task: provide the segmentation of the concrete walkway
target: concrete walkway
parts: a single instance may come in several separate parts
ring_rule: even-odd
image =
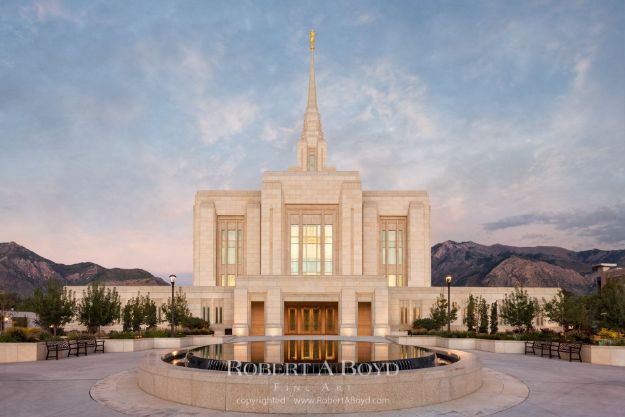
[[[528,398],[516,406],[500,411],[495,415],[510,417],[516,416],[609,417],[625,416],[625,368],[567,362],[558,360],[518,355],[493,354],[482,352],[475,352],[482,360],[485,367],[510,375],[524,382],[530,390]],[[54,416],[78,416],[95,417],[124,415],[98,403],[91,398],[90,389],[96,382],[119,372],[133,369],[146,352],[100,354],[57,361],[46,361],[0,365],[0,416],[17,417]],[[400,415],[443,415],[447,416],[488,415],[486,403],[481,414],[474,404],[468,412],[456,412],[448,410],[437,412],[431,409],[427,411],[406,410]]]

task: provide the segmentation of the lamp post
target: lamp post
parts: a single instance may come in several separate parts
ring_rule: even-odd
[[[451,316],[451,307],[450,292],[450,288],[452,280],[452,276],[451,275],[447,275],[445,279],[447,285],[448,291],[448,295],[447,299],[448,303],[448,313],[447,320],[448,318],[447,329],[448,333],[450,332]]]
[[[176,278],[176,275],[172,274],[169,277],[171,284],[171,337],[175,337],[175,327],[174,329],[175,317],[174,290]]]

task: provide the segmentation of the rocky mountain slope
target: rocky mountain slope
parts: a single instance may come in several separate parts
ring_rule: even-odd
[[[455,286],[512,286],[516,285],[553,287],[558,286],[577,293],[587,293],[594,290],[596,284],[592,278],[585,276],[591,272],[592,265],[603,262],[621,265],[625,264],[625,250],[604,251],[595,249],[577,252],[558,247],[516,247],[497,244],[488,246],[470,242],[460,242],[446,241],[432,247],[432,286],[444,285],[444,277],[448,274],[453,275]]]
[[[14,242],[0,243],[0,290],[17,293],[27,296],[32,294],[35,288],[43,287],[48,279],[58,279],[69,285],[85,285],[97,280],[112,285],[168,285],[165,281],[141,269],[124,269],[116,268],[108,269],[94,263],[86,262],[71,265],[59,264],[40,256],[26,248]]]

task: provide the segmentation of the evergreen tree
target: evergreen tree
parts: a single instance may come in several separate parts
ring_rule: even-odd
[[[495,335],[498,331],[498,312],[497,303],[496,301],[491,305],[490,326],[490,333]]]
[[[489,322],[488,313],[488,305],[485,299],[480,297],[478,309],[479,313],[479,326],[478,333],[488,333],[488,326]]]
[[[471,332],[475,331],[476,325],[476,300],[471,293],[468,300],[466,315],[463,320],[463,322],[467,327],[467,331]]]
[[[190,310],[189,310],[185,294],[183,293],[181,288],[178,288],[178,292],[176,294],[174,298],[174,304],[173,308],[174,314],[174,326],[177,326],[187,318],[191,316]],[[170,298],[167,303],[162,305],[161,308],[166,320],[170,323],[172,322],[172,303]]]
[[[603,326],[621,331],[625,331],[625,283],[614,281],[609,281],[601,290],[600,294],[595,302],[596,306],[595,309],[596,317]]]
[[[506,294],[501,309],[500,315],[504,323],[505,323],[514,327],[519,331],[523,331],[523,327],[529,332],[532,328],[532,324],[533,320],[540,311],[537,299],[529,297],[528,292],[521,287],[515,287],[515,288],[512,294]]]
[[[440,295],[430,309],[430,316],[435,322],[439,330],[440,329],[448,324],[448,319],[451,323],[457,319],[457,311],[458,309],[456,304],[452,303],[451,309],[451,313],[448,318],[448,302],[442,293]]]
[[[58,328],[71,321],[75,314],[76,310],[76,301],[73,292],[64,288],[62,282],[54,279],[49,279],[47,282],[45,292],[40,287],[35,290],[32,302],[33,310],[38,316],[37,322],[43,327],[47,329],[51,326],[54,336]]]
[[[87,292],[83,291],[83,297],[78,306],[78,320],[89,328],[89,332],[97,328],[99,334],[101,326],[109,325],[120,318],[121,303],[117,292],[115,288],[107,288],[94,282],[87,287]]]

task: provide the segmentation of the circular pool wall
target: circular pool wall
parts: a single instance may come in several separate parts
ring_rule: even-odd
[[[227,411],[270,413],[347,413],[392,410],[409,408],[449,401],[470,394],[481,386],[481,363],[475,355],[466,352],[450,350],[436,351],[458,358],[457,362],[442,366],[403,371],[392,374],[382,372],[362,375],[356,374],[272,375],[262,374],[248,375],[230,372],[174,366],[163,361],[160,354],[152,353],[141,362],[138,368],[138,384],[145,392],[167,400],[194,406]]]

